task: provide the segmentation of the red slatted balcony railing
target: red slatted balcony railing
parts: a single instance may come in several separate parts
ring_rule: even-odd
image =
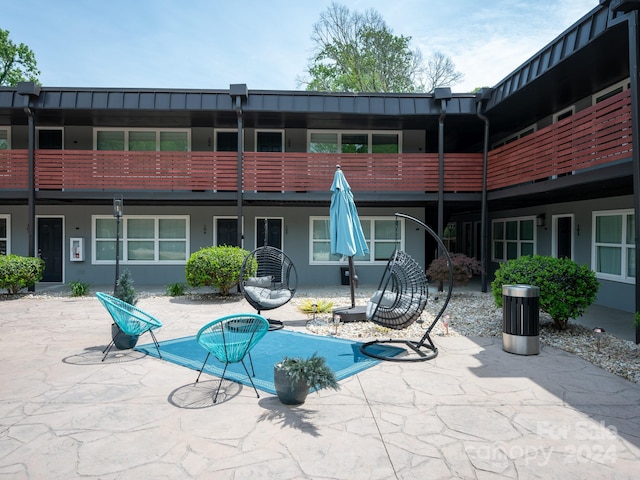
[[[236,152],[137,152],[69,150],[37,150],[35,156],[35,187],[40,190],[87,191],[236,191],[238,166]],[[629,92],[623,92],[523,138],[489,152],[487,179],[488,189],[492,190],[545,179],[607,164],[630,157],[632,148],[630,98]],[[331,184],[336,165],[340,163],[353,190],[363,192],[407,192],[418,193],[438,191],[438,154],[334,154],[245,152],[243,159],[243,190],[253,192],[303,192],[326,191]],[[480,192],[482,184],[482,154],[445,153],[444,188],[446,192]],[[24,190],[28,188],[28,156],[26,150],[0,150],[0,190]]]
[[[629,91],[625,91],[525,137],[491,151],[488,160],[487,187],[491,190],[548,178],[595,167],[614,162],[631,156],[631,101]]]
[[[36,150],[36,188],[40,190],[89,191],[119,190],[154,191],[237,191],[237,154],[232,152],[142,152],[55,150]],[[336,165],[341,165],[353,190],[365,192],[432,192],[438,189],[438,154],[364,155],[354,154],[264,153],[246,152],[243,158],[243,190],[255,192],[308,192],[328,190],[332,182]],[[455,192],[477,191],[481,188],[482,170],[482,154],[445,154],[445,190]],[[0,174],[0,189],[26,189],[28,183],[27,152],[23,150],[0,150],[0,164],[5,174]]]

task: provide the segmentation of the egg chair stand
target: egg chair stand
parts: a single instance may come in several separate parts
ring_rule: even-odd
[[[297,288],[297,273],[294,265],[290,258],[281,250],[272,246],[265,245],[254,250],[245,258],[241,267],[239,284],[241,292],[246,300],[260,315],[262,311],[278,308],[289,302],[294,295]],[[280,320],[268,319],[269,325],[269,330],[277,330],[283,328],[284,324]]]
[[[384,327],[397,330],[406,328],[419,319],[427,304],[428,296],[428,281],[424,269],[404,251],[396,250],[389,260],[377,290],[367,305],[367,319]],[[435,239],[446,258],[449,268],[449,280],[447,296],[441,308],[419,341],[403,339],[374,340],[360,345],[360,352],[376,359],[399,362],[416,362],[430,360],[437,356],[438,350],[430,336],[431,332],[444,312],[449,302],[453,287],[453,267],[449,253],[446,247],[434,231],[421,221],[404,214],[396,213],[396,221],[400,218],[404,218],[420,225]],[[387,350],[374,347],[381,344],[397,344],[403,346],[408,355],[398,354],[395,350],[388,354],[380,353]]]

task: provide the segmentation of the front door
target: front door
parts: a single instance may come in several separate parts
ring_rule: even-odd
[[[565,258],[573,259],[573,215],[558,215],[554,217],[554,232],[553,256],[557,258]]]
[[[60,217],[42,217],[37,219],[37,246],[38,256],[43,259],[45,263],[45,267],[42,282],[63,282],[63,219]]]
[[[265,245],[272,246],[278,249],[282,250],[282,226],[283,222],[282,218],[256,218],[256,247],[264,246]],[[266,238],[265,235],[265,222],[266,224]]]

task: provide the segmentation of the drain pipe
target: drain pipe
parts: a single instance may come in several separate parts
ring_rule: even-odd
[[[242,101],[247,99],[248,95],[247,84],[232,84],[230,87],[230,95],[235,104],[235,108],[237,116],[237,243],[239,248],[244,248],[243,243],[242,218],[243,216],[243,120]]]
[[[434,100],[440,103],[439,129],[438,134],[438,156],[439,160],[438,175],[439,179],[438,190],[438,229],[437,234],[440,239],[443,239],[444,221],[444,121],[446,114],[446,102],[452,98],[451,88],[445,87],[443,88],[436,88],[434,91]],[[442,255],[443,251],[439,244],[437,255],[438,259]]]
[[[480,247],[481,253],[481,264],[483,269],[481,273],[481,292],[488,292],[487,282],[488,260],[487,252],[488,238],[487,231],[488,212],[487,201],[487,179],[488,157],[489,127],[489,121],[487,117],[482,114],[483,107],[490,98],[492,89],[484,88],[476,95],[477,111],[478,118],[484,122],[483,164],[482,190],[481,199],[481,243]]]

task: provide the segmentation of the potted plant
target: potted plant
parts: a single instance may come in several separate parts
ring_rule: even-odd
[[[299,405],[304,403],[308,394],[310,389],[317,391],[324,388],[330,388],[336,390],[340,389],[335,373],[326,363],[325,358],[318,356],[317,352],[307,359],[286,357],[274,365],[274,385],[279,399],[283,404],[290,405]]]

